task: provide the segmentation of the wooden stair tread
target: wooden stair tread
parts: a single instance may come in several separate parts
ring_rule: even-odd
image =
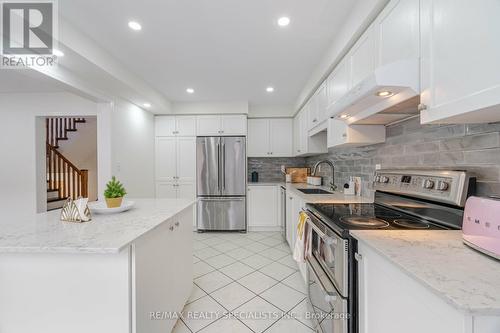
[[[63,198],[59,198],[47,199],[48,204],[50,202],[65,201],[69,198],[67,197]]]

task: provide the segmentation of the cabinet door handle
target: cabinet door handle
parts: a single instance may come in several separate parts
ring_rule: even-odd
[[[422,103],[421,102],[418,106],[418,111],[428,110],[427,109],[427,105],[426,105]]]
[[[344,132],[342,135],[343,138],[346,138],[347,136],[346,132],[345,134]]]

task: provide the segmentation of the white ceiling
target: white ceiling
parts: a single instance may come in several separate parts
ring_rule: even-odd
[[[248,0],[244,1],[226,0],[145,0],[141,1],[123,0],[69,0],[59,2],[59,11],[66,19],[97,42],[131,71],[142,78],[172,101],[223,101],[248,100],[251,105],[282,106],[292,106],[314,68],[334,39],[349,11],[361,0]],[[285,15],[291,17],[291,24],[285,28],[277,27],[276,19]],[[143,29],[139,32],[131,31],[126,24],[130,20],[136,20],[142,24]],[[270,85],[276,87],[273,94],[266,93],[265,88]],[[188,87],[193,87],[196,92],[191,96],[184,91]]]

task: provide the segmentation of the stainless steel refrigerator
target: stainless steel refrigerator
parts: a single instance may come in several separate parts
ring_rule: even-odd
[[[197,195],[198,199],[197,216],[197,231],[246,231],[246,183],[247,175],[246,166],[247,162],[246,151],[246,137],[197,137]]]

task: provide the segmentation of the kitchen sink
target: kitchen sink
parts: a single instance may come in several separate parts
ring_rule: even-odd
[[[300,191],[306,194],[334,194],[331,192],[320,189],[297,189]]]

